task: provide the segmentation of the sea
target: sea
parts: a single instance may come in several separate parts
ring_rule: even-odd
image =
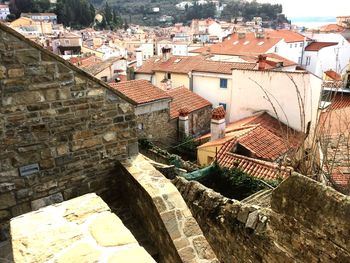
[[[324,25],[336,23],[336,17],[291,17],[293,18],[288,18],[291,20],[292,24],[297,26],[299,27],[303,27],[311,29],[314,28],[318,28]]]

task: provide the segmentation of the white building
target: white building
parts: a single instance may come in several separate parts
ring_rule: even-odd
[[[155,43],[152,41],[147,41],[149,42],[145,42],[141,43],[139,48],[142,52],[143,61],[144,60],[146,60],[154,56],[155,50]]]
[[[0,20],[6,20],[7,16],[10,14],[9,7],[8,5],[4,4],[0,4]]]
[[[176,56],[188,56],[188,43],[186,42],[174,42],[171,44],[172,50],[172,54]]]
[[[322,78],[324,72],[329,70],[333,70],[341,75],[345,75],[350,59],[350,44],[341,34],[333,33],[327,34],[317,34],[312,37],[317,41],[310,44],[305,48],[305,52],[303,57],[303,61],[302,65],[309,71]]]
[[[58,23],[57,22],[57,15],[53,13],[21,13],[21,17],[26,17],[32,19],[34,21],[48,22],[52,22],[54,24]]]
[[[278,118],[284,123],[297,130],[306,132],[308,126],[313,128],[317,121],[317,115],[318,105],[321,93],[321,88],[322,80],[312,74],[305,72],[289,72],[271,71],[245,70],[235,69],[231,76],[220,74],[213,74],[211,82],[208,78],[206,73],[205,77],[199,73],[193,73],[193,91],[209,101],[215,106],[223,105],[227,112],[226,121],[233,122],[252,115],[260,111],[265,111]],[[303,101],[305,112],[303,119],[301,116],[302,107],[298,102],[298,91]]]

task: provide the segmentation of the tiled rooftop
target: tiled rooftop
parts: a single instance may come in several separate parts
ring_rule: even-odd
[[[323,48],[333,46],[339,44],[335,42],[314,42],[310,44],[305,48],[305,51],[318,51],[322,49]]]
[[[265,32],[265,36],[261,38],[257,38],[254,32],[246,33],[244,38],[239,38],[239,33],[233,33],[230,37],[226,38],[223,42],[215,44],[209,47],[203,47],[190,52],[199,53],[208,52],[212,54],[239,55],[254,55],[263,54],[267,52],[274,46],[283,39],[286,43],[299,42],[303,42],[305,37],[302,35],[296,32],[285,30],[273,30],[271,31]]]
[[[342,80],[341,79],[341,75],[336,72],[333,70],[329,70],[324,72],[326,75],[327,76],[333,80],[338,81]]]
[[[208,101],[200,96],[192,92],[185,87],[182,86],[177,88],[166,91],[166,95],[167,94],[173,99],[170,104],[170,118],[173,119],[178,117],[179,115],[179,110],[185,107],[189,114],[190,113],[203,108],[206,107],[210,107],[212,104]]]
[[[181,56],[171,56],[166,62],[160,57],[155,57],[148,60],[144,62],[142,66],[135,71],[138,73],[144,73],[151,74],[154,72],[170,72],[174,73],[187,74],[192,71],[209,72],[214,73],[231,74],[233,69],[254,69],[257,63],[249,63],[227,62],[212,61],[207,59],[203,56],[189,56],[185,57]]]
[[[239,168],[243,171],[250,175],[261,179],[268,180],[285,179],[290,175],[293,170],[289,167],[280,167],[274,163],[263,161],[252,158],[247,157],[229,152],[226,152],[220,156],[218,161],[221,166],[228,168],[235,168],[233,167]]]
[[[147,80],[133,80],[129,81],[115,83],[111,83],[110,86],[115,89],[122,93],[129,98],[136,104],[141,104],[151,102],[153,101],[166,99],[171,100],[171,98],[169,94],[153,85]]]

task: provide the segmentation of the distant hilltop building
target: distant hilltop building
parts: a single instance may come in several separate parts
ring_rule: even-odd
[[[345,28],[350,28],[350,15],[348,16],[340,16],[336,17],[336,21],[337,25],[341,26]]]
[[[21,17],[26,17],[31,19],[35,21],[48,22],[52,22],[53,24],[57,24],[57,15],[53,13],[23,13],[22,12]]]
[[[0,20],[6,20],[7,16],[10,14],[9,7],[7,4],[0,4]]]

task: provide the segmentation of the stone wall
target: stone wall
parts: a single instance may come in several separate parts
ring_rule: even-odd
[[[171,182],[167,179],[140,155],[122,161],[120,183],[120,188],[123,189],[123,197],[133,202],[129,202],[130,208],[138,218],[142,219],[144,226],[153,242],[158,248],[160,262],[164,262],[175,263],[179,262],[190,263],[201,263],[218,262],[215,255],[210,247],[198,225],[180,194]]]
[[[190,114],[189,115],[189,125],[190,133],[195,135],[204,134],[210,132],[210,126],[211,118],[212,112],[211,114],[212,108],[210,107],[206,107],[204,108],[196,111]]]
[[[55,262],[60,263],[70,262],[74,263],[85,262],[125,262],[157,263],[137,241],[130,231],[124,225],[118,217],[110,211],[109,207],[99,197],[94,194],[89,194],[64,202],[58,205],[50,206],[41,209],[15,218],[11,220],[11,231],[13,254],[14,262]]]
[[[145,138],[149,140],[158,145],[163,145],[168,146],[173,144],[177,142],[178,137],[177,132],[177,121],[170,121],[169,118],[169,108],[139,115],[136,116],[136,121],[138,125],[142,123],[143,128],[141,129],[138,128],[138,138]]]
[[[10,218],[52,203],[58,202],[90,192],[96,192],[104,196],[115,180],[111,175],[115,170],[116,162],[137,151],[137,142],[134,109],[124,96],[109,88],[109,86],[42,48],[0,23],[0,184],[0,223],[6,222]],[[21,166],[28,170],[20,173]]]
[[[350,242],[348,237],[350,233],[349,219],[350,215],[350,197],[345,196],[306,177],[294,173],[272,192],[271,208],[265,208],[226,198],[196,182],[188,182],[181,178],[176,178],[174,182],[186,201],[207,239],[221,262],[312,262],[350,262]]]

